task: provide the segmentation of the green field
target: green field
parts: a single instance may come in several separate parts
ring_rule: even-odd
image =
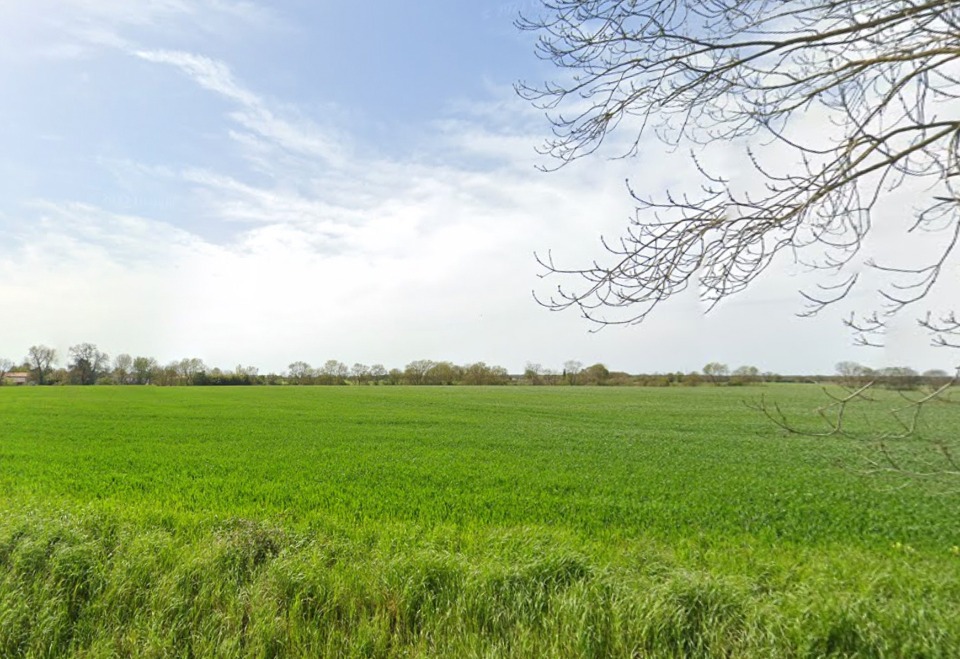
[[[834,439],[787,437],[742,403],[766,394],[800,414],[824,402],[817,387],[784,385],[752,388],[433,388],[379,387],[147,388],[130,387],[0,388],[0,656],[626,656],[941,656],[960,657],[960,480],[860,476],[862,446]],[[932,409],[923,432],[951,433],[960,427],[960,406]]]

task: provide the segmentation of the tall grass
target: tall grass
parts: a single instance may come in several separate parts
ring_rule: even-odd
[[[863,551],[822,550],[813,555],[767,550],[751,557],[752,570],[743,570],[742,558],[714,558],[696,567],[682,560],[672,547],[634,540],[614,552],[595,552],[576,538],[534,529],[484,532],[467,538],[449,530],[414,542],[401,531],[368,531],[366,542],[290,531],[246,520],[232,520],[204,528],[169,530],[119,524],[93,516],[5,516],[0,528],[0,655],[7,657],[114,656],[330,656],[719,657],[893,656],[955,657],[960,651],[959,578],[945,561],[911,558],[901,561]],[[452,551],[446,547],[459,543],[466,550]]]

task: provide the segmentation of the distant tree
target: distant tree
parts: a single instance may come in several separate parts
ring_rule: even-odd
[[[463,374],[461,382],[465,385],[475,386],[485,384],[489,374],[489,367],[483,362],[477,362],[472,364],[468,364],[463,367]]]
[[[0,358],[0,387],[5,383],[5,376],[11,371],[14,366],[12,360],[4,358]]]
[[[68,366],[70,373],[71,381],[81,385],[88,385],[95,384],[100,376],[106,373],[109,368],[109,358],[107,354],[99,350],[95,344],[89,343],[80,343],[69,348],[69,354],[71,361]]]
[[[917,389],[920,384],[920,378],[918,373],[913,369],[909,367],[887,367],[879,370],[877,374],[884,387],[901,391],[907,391]]]
[[[542,379],[544,384],[554,386],[561,384],[563,380],[563,374],[551,368],[545,368],[542,372]]]
[[[933,386],[940,386],[949,382],[953,378],[946,370],[940,369],[930,369],[923,372],[922,379],[925,384]]]
[[[158,366],[155,374],[155,384],[162,386],[173,386],[181,383],[179,372],[179,361],[173,361],[163,366]]]
[[[370,369],[370,376],[374,382],[378,384],[383,381],[386,377],[388,373],[384,365],[378,363],[371,366]]]
[[[527,362],[524,370],[523,379],[530,384],[537,385],[543,384],[544,367],[539,363]]]
[[[66,385],[72,383],[72,374],[68,368],[52,368],[47,377],[46,384],[51,385]]]
[[[392,385],[397,385],[401,384],[405,382],[405,373],[396,368],[392,368],[387,374],[387,382]]]
[[[347,365],[335,359],[331,359],[326,361],[320,368],[318,378],[321,384],[334,385],[339,385],[346,384],[346,380],[349,376],[350,371]]]
[[[582,380],[584,384],[605,385],[610,377],[610,373],[605,365],[601,363],[597,363],[585,368],[582,373]]]
[[[251,365],[245,366],[239,363],[235,368],[232,376],[232,381],[226,381],[231,379],[226,379],[225,384],[238,384],[254,385],[259,383],[259,368]]]
[[[727,365],[719,362],[711,362],[703,367],[703,373],[713,384],[717,384],[724,380],[729,375],[729,369]]]
[[[855,386],[865,383],[873,373],[872,369],[852,361],[841,361],[835,365],[836,372],[839,377],[841,382],[847,386]]]
[[[51,369],[57,360],[57,354],[55,349],[42,345],[30,347],[26,359],[37,383],[41,385],[45,384],[47,376]]]
[[[571,385],[575,385],[578,384],[580,374],[583,368],[582,362],[575,360],[567,360],[563,366],[563,377],[566,382]]]
[[[197,380],[199,376],[207,372],[208,368],[200,358],[185,358],[175,363],[174,366],[180,384],[192,384]]]
[[[370,376],[370,367],[361,363],[354,363],[351,369],[350,373],[356,384],[363,384]]]
[[[506,368],[499,365],[494,365],[489,368],[488,380],[487,384],[494,385],[504,385],[510,383],[510,375]]]
[[[671,385],[670,376],[662,374],[643,375],[641,379],[644,386],[655,387],[668,387]]]
[[[505,368],[496,365],[490,366],[483,362],[476,362],[476,363],[465,365],[462,369],[462,377],[461,382],[466,385],[501,385],[506,384],[509,380],[509,375]]]
[[[143,385],[152,384],[159,370],[159,365],[154,358],[139,356],[133,359],[132,367],[134,382],[139,385]]]
[[[123,352],[114,359],[113,372],[114,383],[122,385],[130,384],[133,378],[133,365],[134,361],[132,356]]]
[[[404,373],[406,379],[408,383],[417,385],[424,384],[428,372],[435,366],[435,362],[428,360],[416,360],[406,365]]]
[[[189,384],[196,386],[218,386],[223,385],[228,378],[232,380],[233,374],[226,374],[218,367],[212,367],[201,372],[195,373],[191,378]]]
[[[290,379],[298,384],[306,384],[313,376],[314,372],[311,366],[307,363],[303,361],[297,361],[292,363],[288,367],[288,376]]]
[[[262,383],[257,367],[238,365],[231,371],[225,371],[216,367],[195,372],[190,379],[190,384],[197,386],[248,386]]]
[[[636,384],[636,379],[631,375],[625,372],[619,371],[611,371],[608,376],[604,384],[611,386],[627,386]]]
[[[462,369],[448,361],[444,361],[435,363],[426,374],[424,378],[424,384],[443,385],[450,385],[454,384],[462,378]]]
[[[757,382],[760,378],[760,373],[758,367],[747,365],[739,367],[732,372],[731,383],[739,385],[744,384],[751,384]]]

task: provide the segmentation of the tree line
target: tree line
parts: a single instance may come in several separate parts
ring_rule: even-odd
[[[257,367],[240,365],[228,370],[209,366],[200,358],[186,358],[161,365],[155,358],[122,353],[113,358],[91,343],[80,343],[69,348],[63,367],[57,350],[44,345],[31,346],[21,363],[0,357],[0,384],[9,383],[14,373],[28,374],[28,383],[38,385],[95,385],[219,386],[280,385],[496,385],[519,384],[542,386],[689,386],[712,385],[734,386],[772,382],[804,382],[834,380],[843,385],[854,386],[874,382],[897,389],[913,389],[925,385],[940,385],[953,377],[947,371],[936,369],[920,373],[908,367],[892,367],[875,370],[850,361],[838,363],[834,376],[784,376],[747,365],[732,369],[720,362],[709,362],[700,371],[645,374],[634,374],[609,370],[602,362],[586,366],[580,361],[568,360],[558,370],[528,361],[522,374],[510,374],[504,367],[481,362],[459,365],[449,361],[415,360],[400,368],[388,369],[382,364],[345,363],[331,358],[316,368],[304,361],[295,361],[282,373],[260,373]]]

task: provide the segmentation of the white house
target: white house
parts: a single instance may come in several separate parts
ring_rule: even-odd
[[[30,373],[26,372],[11,372],[5,374],[3,377],[4,383],[8,385],[26,385],[29,381]]]

